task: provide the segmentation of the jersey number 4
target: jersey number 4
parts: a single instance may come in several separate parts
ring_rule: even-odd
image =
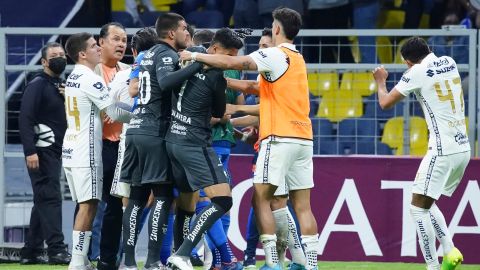
[[[77,98],[75,97],[68,96],[67,103],[67,109],[68,115],[74,118],[75,126],[75,128],[78,132],[80,129],[80,113],[78,109],[78,107]]]
[[[147,104],[151,97],[151,88],[150,75],[148,71],[144,71],[139,73],[139,104]]]
[[[452,89],[450,85],[449,80],[445,80],[444,83],[445,86],[448,94],[444,94],[440,82],[436,82],[435,85],[435,89],[438,97],[440,101],[444,102],[445,101],[450,101],[451,106],[453,113],[456,113],[456,109],[454,97],[452,91]],[[460,87],[460,102],[461,112],[464,112],[464,103],[463,90],[461,87],[461,79],[458,77],[451,80],[454,86],[456,86]]]

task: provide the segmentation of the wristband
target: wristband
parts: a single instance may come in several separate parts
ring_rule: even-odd
[[[191,52],[191,60],[196,61],[196,58],[198,53],[197,52],[193,52],[192,54]]]
[[[248,138],[249,137],[248,134],[244,133],[243,134],[243,135],[241,139],[242,142],[246,142],[246,141]]]

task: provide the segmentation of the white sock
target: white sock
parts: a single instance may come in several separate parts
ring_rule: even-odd
[[[435,232],[432,223],[430,219],[430,215],[429,210],[410,205],[410,213],[413,220],[416,226],[417,232],[419,239],[419,243],[426,262],[429,269],[440,269],[440,266],[436,250],[436,243]]]
[[[290,253],[292,257],[292,262],[297,264],[304,265],[306,264],[306,257],[304,252],[302,246],[301,242],[298,236],[297,226],[296,225],[292,215],[290,211],[287,211],[288,225],[288,247],[290,251]]]
[[[443,249],[444,255],[446,255],[454,248],[454,244],[446,223],[445,219],[442,213],[436,204],[433,204],[429,211],[430,214],[430,218],[434,228],[436,235],[437,239],[439,240],[441,244]]]
[[[267,266],[271,267],[275,267],[278,263],[279,262],[276,247],[276,243],[277,239],[276,235],[271,235],[263,234],[261,235],[260,236],[260,240],[263,246],[263,248],[265,252],[265,262]]]
[[[306,257],[306,261],[305,268],[308,270],[314,269],[316,270],[317,268],[318,260],[317,258],[319,245],[318,234],[314,235],[302,235],[301,238],[302,244],[304,248]]]
[[[288,227],[288,208],[283,208],[272,211],[275,221],[276,229],[277,243],[276,243],[278,258],[282,268],[285,261],[286,250],[288,242],[288,234],[289,236]]]
[[[75,229],[72,233],[72,256],[70,264],[70,266],[81,266],[85,265],[88,260],[87,256],[89,248],[92,232],[90,231],[75,231]]]

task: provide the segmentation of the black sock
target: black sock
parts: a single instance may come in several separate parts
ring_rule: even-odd
[[[131,195],[127,206],[123,215],[122,224],[123,222],[123,247],[125,255],[125,266],[136,266],[135,253],[135,248],[137,240],[139,228],[139,224],[142,213],[148,198],[148,191],[141,187],[131,187]]]
[[[147,259],[145,263],[146,268],[150,267],[154,263],[160,261],[160,252],[162,245],[163,239],[167,230],[168,222],[168,218],[170,210],[171,205],[173,200],[172,197],[155,197],[154,203],[152,206],[149,218],[149,227],[148,234],[149,238],[148,247]]]
[[[178,208],[177,210],[175,219],[174,224],[174,250],[178,250],[179,246],[180,247],[184,240],[187,236],[190,230],[190,223],[192,218],[194,214],[194,212],[185,211],[185,210]]]
[[[225,196],[215,197],[211,199],[211,203],[204,208],[202,212],[197,215],[191,227],[190,232],[184,240],[182,244],[175,254],[182,256],[189,257],[192,250],[199,242],[204,232],[208,230],[211,226],[227,212],[229,211],[232,205],[232,201],[231,197]]]

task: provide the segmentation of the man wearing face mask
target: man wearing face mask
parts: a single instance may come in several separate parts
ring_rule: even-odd
[[[66,64],[65,52],[61,45],[55,42],[46,44],[42,49],[42,56],[41,61],[43,68],[43,72],[34,77],[26,86],[22,100],[19,119],[20,134],[26,160],[27,169],[32,182],[33,196],[33,207],[31,213],[29,231],[24,247],[21,252],[20,264],[46,263],[41,255],[44,239],[48,246],[48,263],[53,264],[69,264],[71,256],[67,251],[62,230],[62,202],[60,186],[61,152],[64,135],[67,127],[64,103],[64,98],[59,89],[61,84],[60,76],[64,71]]]

